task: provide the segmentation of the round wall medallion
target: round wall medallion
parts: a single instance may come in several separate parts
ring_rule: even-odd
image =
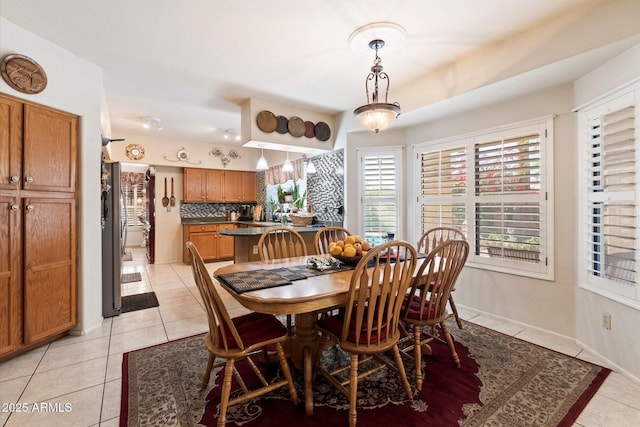
[[[183,148],[181,148],[177,153],[176,155],[179,161],[188,161],[190,156],[189,157],[189,153]]]
[[[276,130],[277,125],[277,121],[276,117],[272,112],[264,110],[258,113],[256,121],[259,129],[266,133],[270,133]]]
[[[145,153],[145,152],[144,148],[140,145],[136,144],[129,144],[126,148],[126,154],[129,159],[134,160],[140,160],[144,157]]]
[[[12,54],[4,57],[0,65],[0,70],[3,78],[9,86],[18,91],[27,94],[36,94],[41,92],[46,88],[47,82],[47,77],[43,68],[35,61],[25,56],[16,54]]]
[[[288,131],[288,119],[285,117],[281,115],[277,116],[277,123],[276,132],[280,133],[281,134],[286,134]]]
[[[289,117],[288,126],[288,130],[291,135],[295,137],[300,137],[304,135],[305,131],[305,126],[304,121],[300,118],[296,116]]]
[[[317,139],[321,141],[326,141],[330,139],[331,133],[329,126],[324,122],[318,122],[315,126],[315,135]]]
[[[315,127],[314,123],[310,121],[306,121],[305,124],[305,131],[304,136],[307,138],[313,138],[315,135]]]

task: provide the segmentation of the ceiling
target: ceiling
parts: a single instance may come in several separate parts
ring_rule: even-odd
[[[472,54],[487,45],[497,43],[583,5],[588,0],[446,0],[322,0],[233,0],[134,0],[0,0],[0,15],[28,30],[99,66],[103,71],[104,84],[114,138],[130,138],[156,131],[158,137],[198,142],[222,142],[225,129],[240,130],[240,105],[248,97],[332,115],[352,110],[366,101],[364,80],[373,62],[374,52],[364,46],[356,52],[346,42],[353,31],[371,22],[390,21],[403,26],[408,36],[401,47],[380,50],[381,61],[390,77],[389,102],[404,101],[393,97],[426,74]],[[453,97],[449,102],[413,104],[393,126],[407,126],[425,119],[457,110],[456,101]],[[141,116],[159,117],[162,121],[162,131],[143,129]],[[495,91],[474,91],[473,103],[480,105],[500,91],[498,86]],[[561,73],[545,73],[545,85],[563,77]],[[532,84],[523,78],[519,85]]]

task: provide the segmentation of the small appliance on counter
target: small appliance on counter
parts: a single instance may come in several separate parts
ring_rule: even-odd
[[[240,216],[236,219],[239,220],[245,221],[249,221],[253,220],[254,206],[255,205],[241,205],[241,207]]]

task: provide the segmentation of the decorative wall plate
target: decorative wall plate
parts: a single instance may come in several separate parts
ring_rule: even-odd
[[[277,123],[276,132],[281,133],[279,134],[284,134],[288,132],[288,120],[286,117],[279,115],[281,116],[277,116]]]
[[[47,87],[47,77],[45,71],[37,62],[30,58],[22,55],[15,54],[11,54],[4,57],[0,65],[0,71],[4,80],[14,89],[25,94],[36,94],[41,92]]]
[[[277,120],[275,115],[269,111],[265,110],[258,113],[256,121],[259,129],[266,133],[270,133],[276,130],[277,124]]]
[[[178,160],[184,161],[188,161],[189,159],[189,153],[183,148],[179,150],[178,149],[177,156]]]
[[[300,118],[296,116],[289,117],[288,126],[288,130],[291,135],[295,137],[300,137],[304,135],[305,131],[305,126],[304,121]]]
[[[137,144],[129,144],[126,148],[126,154],[129,159],[134,160],[140,160],[144,157],[145,153],[144,149],[141,145]]]
[[[331,133],[329,126],[324,122],[318,122],[315,126],[315,135],[317,139],[321,141],[326,141],[330,139]]]

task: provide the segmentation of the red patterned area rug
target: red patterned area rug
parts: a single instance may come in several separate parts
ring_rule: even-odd
[[[413,400],[407,399],[398,376],[386,370],[360,381],[357,414],[359,426],[515,426],[571,426],[611,370],[466,322],[463,330],[451,325],[462,367],[456,369],[445,344],[433,343],[433,355],[424,358],[425,381],[421,393],[414,388]],[[215,426],[219,405],[219,395],[222,371],[214,371],[208,388],[200,393],[200,384],[208,356],[203,341],[203,334],[128,353],[123,358],[123,380],[120,425],[125,426]],[[285,388],[228,409],[227,426],[311,426],[348,425],[348,400],[319,375],[314,382],[314,415],[306,416],[304,409],[304,390],[302,373],[292,368],[301,403],[294,406]],[[331,349],[324,352],[322,364],[348,363],[348,357],[338,349]],[[413,363],[406,360],[405,365],[411,384],[415,383]],[[277,369],[272,375],[280,376]]]

